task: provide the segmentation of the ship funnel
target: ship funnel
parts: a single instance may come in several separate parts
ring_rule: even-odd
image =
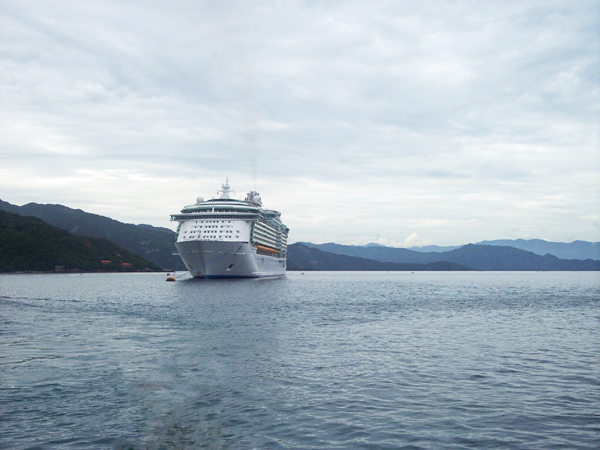
[[[259,193],[255,191],[250,191],[247,195],[245,201],[261,206],[262,206],[262,200]]]

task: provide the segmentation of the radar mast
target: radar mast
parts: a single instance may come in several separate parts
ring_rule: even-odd
[[[222,183],[222,190],[217,191],[217,193],[221,193],[220,199],[228,199],[230,198],[229,193],[232,192],[236,192],[231,190],[230,186],[228,182],[228,177],[223,185]]]

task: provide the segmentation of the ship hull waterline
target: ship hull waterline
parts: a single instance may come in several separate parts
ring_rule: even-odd
[[[175,243],[176,248],[192,277],[209,279],[218,278],[264,278],[283,277],[286,273],[286,258],[280,258],[256,253],[256,249],[246,242],[195,241]]]

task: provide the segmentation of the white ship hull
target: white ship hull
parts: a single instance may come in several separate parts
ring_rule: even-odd
[[[246,278],[277,277],[284,276],[286,272],[286,259],[271,256],[256,254],[256,250],[250,244],[241,242],[197,241],[190,241],[186,242],[176,242],[176,247],[190,274],[196,278]]]

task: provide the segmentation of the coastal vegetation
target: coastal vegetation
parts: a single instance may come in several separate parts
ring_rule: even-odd
[[[47,272],[53,271],[79,271],[83,272],[96,271],[108,272],[129,271],[161,271],[160,267],[128,251],[105,239],[79,236],[52,226],[37,218],[23,216],[0,210],[0,272],[34,271]]]
[[[13,205],[0,199],[0,209],[25,216],[34,216],[53,226],[70,232],[77,235],[106,239],[142,258],[149,261],[162,268],[173,270],[179,261],[179,257],[173,255],[176,233],[166,228],[156,227],[149,225],[138,225],[123,223],[107,217],[60,205],[31,203],[21,206]]]

